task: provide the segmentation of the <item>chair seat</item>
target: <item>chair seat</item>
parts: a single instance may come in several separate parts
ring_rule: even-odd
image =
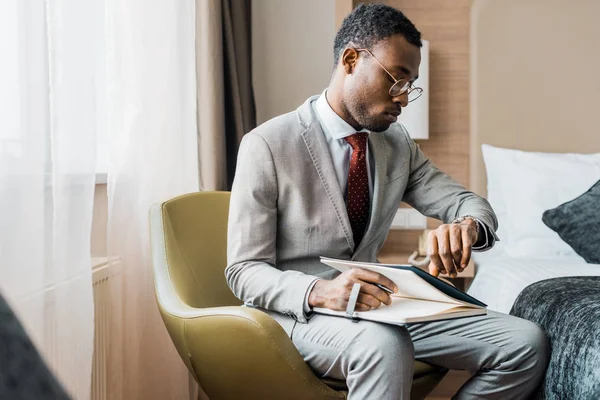
[[[419,361],[415,361],[414,368],[414,379],[416,379],[423,376],[434,372],[438,372],[442,370],[440,367],[435,366]],[[328,378],[320,378],[321,381],[331,388],[338,391],[347,391],[348,389],[345,381]]]

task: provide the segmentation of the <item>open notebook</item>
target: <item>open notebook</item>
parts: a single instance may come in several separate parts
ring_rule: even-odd
[[[361,268],[374,271],[386,276],[398,286],[398,293],[392,294],[392,304],[388,306],[383,303],[379,308],[361,312],[356,311],[352,314],[352,318],[368,320],[392,324],[403,324],[457,318],[487,314],[486,305],[451,285],[414,266],[381,264],[332,259],[332,258],[321,257],[321,262],[342,272],[352,268]],[[325,308],[314,308],[313,312],[338,316],[349,316],[343,311],[336,311]]]

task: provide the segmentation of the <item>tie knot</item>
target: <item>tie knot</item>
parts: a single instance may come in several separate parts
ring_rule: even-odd
[[[344,138],[351,146],[353,150],[358,151],[366,151],[367,142],[368,138],[368,132],[358,132],[354,134]]]

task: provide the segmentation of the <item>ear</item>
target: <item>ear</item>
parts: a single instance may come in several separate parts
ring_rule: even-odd
[[[355,68],[358,61],[359,53],[355,48],[347,47],[343,52],[340,58],[340,61],[344,70],[348,74],[352,74]]]

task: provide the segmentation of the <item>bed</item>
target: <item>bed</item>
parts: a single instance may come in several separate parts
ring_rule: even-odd
[[[476,276],[467,293],[488,304],[488,309],[508,314],[518,296],[525,288],[534,283],[552,278],[574,276],[600,276],[600,265],[587,263],[582,260],[566,260],[559,258],[550,259],[544,258],[518,258],[512,257],[496,250],[485,253],[475,254],[474,260],[477,266],[477,272]]]
[[[474,255],[478,272],[468,291],[499,311],[508,312],[520,291],[537,280],[570,275],[600,275],[600,266],[586,263],[582,258],[571,252],[566,244],[553,254],[547,254],[546,249],[553,249],[561,238],[546,238],[509,255],[506,249],[527,235],[521,235],[515,240],[510,239],[511,219],[523,219],[537,230],[543,230],[540,209],[558,205],[560,201],[573,197],[600,174],[600,167],[596,167],[575,187],[568,187],[571,174],[578,178],[580,169],[589,170],[592,164],[577,160],[568,160],[557,166],[552,154],[575,153],[590,155],[600,153],[600,127],[598,123],[598,110],[600,106],[600,80],[596,77],[600,68],[600,52],[594,50],[600,40],[600,25],[596,22],[600,11],[600,2],[592,1],[573,2],[565,0],[474,0],[471,13],[470,146],[470,186],[473,191],[489,199],[500,220],[499,241],[492,251]],[[509,213],[503,201],[492,201],[502,197],[498,192],[499,183],[513,179],[509,197],[513,210]],[[484,156],[486,144],[496,170],[486,172]],[[555,196],[550,202],[532,205],[532,200],[542,197]],[[499,149],[515,149],[516,154],[494,154]],[[491,172],[497,175],[488,188],[488,176]],[[564,169],[563,177],[555,178]],[[522,210],[515,203],[524,205]]]
[[[600,179],[600,128],[598,122],[600,103],[600,52],[595,50],[600,39],[600,25],[596,22],[600,11],[600,1],[539,0],[474,0],[471,14],[470,147],[470,184],[473,191],[487,198],[498,215],[500,240],[491,251],[474,255],[477,273],[467,292],[489,305],[489,309],[512,314],[531,320],[541,326],[550,338],[552,357],[544,384],[536,394],[538,399],[598,399],[600,395],[600,329],[596,321],[600,321],[599,292],[600,262],[587,262],[576,249],[578,243],[565,242],[565,234],[546,223],[546,215],[556,215],[556,210],[585,197]],[[584,236],[598,237],[599,223],[580,236],[600,248],[600,243]],[[577,354],[588,357],[574,360],[573,343],[584,343]],[[554,300],[562,296],[565,301],[559,304]]]

